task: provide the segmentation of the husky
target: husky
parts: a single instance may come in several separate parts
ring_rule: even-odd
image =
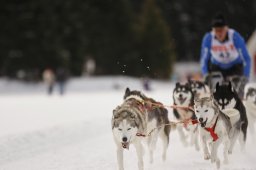
[[[194,121],[195,119],[196,121],[196,116],[193,110],[194,109],[189,109],[190,107],[193,108],[194,102],[194,96],[192,90],[189,85],[188,83],[184,84],[181,84],[178,82],[175,87],[173,91],[173,96],[174,106],[178,107],[173,109],[173,113],[176,119],[184,122],[192,120],[192,125],[191,123],[187,124],[185,122],[184,126],[177,126],[177,129],[179,133],[182,142],[184,146],[188,146],[188,142],[187,139],[188,135],[185,135],[184,129],[186,129],[189,133],[190,139],[191,139],[190,143],[192,146],[195,145],[196,150],[199,150],[198,135],[198,130],[197,125],[193,125]],[[179,106],[182,107],[187,107],[187,109],[185,108],[179,108]]]
[[[240,135],[239,141],[240,141],[242,151],[244,150],[245,146],[246,139],[247,135],[248,119],[247,120],[246,110],[244,105],[237,93],[233,88],[231,82],[228,82],[228,84],[224,84],[220,85],[219,83],[216,84],[216,88],[214,92],[213,93],[214,98],[217,102],[218,105],[221,110],[228,109],[235,109],[239,111],[240,115],[240,119],[238,123],[237,124],[237,128],[241,130],[239,131],[242,133],[234,133],[235,137],[237,137]],[[231,148],[235,147],[234,146],[235,143],[231,143]],[[232,142],[236,141],[237,140],[233,140]],[[231,153],[233,149],[232,149],[230,151]]]
[[[243,102],[245,106],[249,124],[248,125],[250,131],[254,138],[255,140],[255,132],[254,125],[256,121],[256,84],[255,84],[249,83],[251,84],[247,84],[244,91],[245,91],[244,97],[244,101]]]
[[[216,163],[217,168],[220,168],[220,160],[218,156],[218,148],[220,144],[224,144],[224,163],[227,164],[228,162],[228,155],[230,152],[230,145],[231,141],[235,140],[234,135],[236,129],[236,125],[239,120],[239,114],[237,110],[233,109],[228,109],[224,111],[226,112],[220,110],[215,100],[214,100],[212,96],[208,97],[196,98],[195,101],[194,109],[198,118],[200,126],[199,131],[204,153],[204,159],[206,160],[210,159],[212,163]],[[209,151],[210,148],[210,153]]]
[[[200,81],[194,80],[189,79],[188,82],[189,86],[190,84],[191,89],[194,94],[194,96],[197,96],[198,97],[205,94],[209,94],[210,93],[210,89],[209,86],[204,83]]]
[[[117,158],[118,162],[119,170],[123,170],[123,149],[129,149],[129,145],[132,144],[134,145],[137,153],[139,170],[143,170],[143,161],[144,149],[141,141],[146,141],[149,150],[150,156],[150,163],[154,162],[153,161],[153,153],[156,147],[156,143],[159,136],[163,140],[163,150],[162,159],[166,161],[166,152],[168,147],[169,141],[169,135],[171,128],[170,123],[168,117],[168,110],[163,107],[160,107],[161,103],[147,97],[139,91],[131,91],[128,87],[125,92],[124,99],[123,103],[115,109],[113,111],[112,123],[112,127],[113,137],[117,147]],[[158,106],[151,105],[155,102]],[[146,136],[146,135],[152,132],[150,136]],[[145,140],[141,140],[143,139],[144,134],[145,135]]]

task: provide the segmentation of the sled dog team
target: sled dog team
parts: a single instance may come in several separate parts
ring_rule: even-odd
[[[122,104],[116,107],[113,111],[113,116],[111,121],[112,127],[113,137],[117,147],[117,158],[119,170],[124,170],[123,160],[124,161],[123,153],[124,149],[128,149],[132,143],[136,150],[138,161],[138,169],[143,170],[144,166],[143,162],[144,148],[142,142],[147,144],[150,156],[150,163],[153,163],[154,152],[158,138],[161,138],[163,146],[162,159],[166,161],[166,153],[169,142],[169,135],[171,131],[176,129],[179,133],[180,139],[184,146],[190,145],[195,147],[196,150],[202,149],[204,154],[203,158],[210,161],[215,164],[218,169],[220,168],[220,160],[218,154],[218,149],[221,144],[224,146],[223,149],[224,164],[228,164],[228,155],[232,153],[235,142],[239,141],[242,150],[244,149],[246,141],[248,127],[252,134],[255,133],[254,125],[256,121],[256,84],[247,84],[245,88],[243,101],[240,99],[237,93],[232,86],[230,82],[221,84],[217,83],[214,91],[211,93],[207,85],[199,81],[190,81],[185,84],[177,83],[173,91],[173,106],[173,114],[176,120],[171,122],[168,117],[168,111],[163,104],[153,99],[146,96],[141,92],[127,88],[124,95]]]

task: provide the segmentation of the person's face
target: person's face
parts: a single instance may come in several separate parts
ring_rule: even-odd
[[[228,31],[227,26],[223,26],[225,27],[214,27],[213,30],[215,34],[217,39],[220,41],[224,41],[226,37],[227,33],[227,29]]]

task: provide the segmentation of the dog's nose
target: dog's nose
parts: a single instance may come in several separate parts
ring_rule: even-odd
[[[199,122],[203,122],[203,118],[199,118]]]
[[[182,94],[179,94],[179,97],[182,98]]]
[[[122,138],[123,142],[127,142],[127,137],[124,137]]]

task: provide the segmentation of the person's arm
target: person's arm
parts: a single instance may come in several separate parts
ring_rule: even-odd
[[[244,77],[245,75],[248,79],[250,75],[251,63],[251,58],[247,50],[245,42],[243,38],[238,32],[234,32],[234,42],[236,47],[238,51],[241,56],[242,58],[243,56],[244,66]]]
[[[201,47],[201,52],[200,61],[201,69],[203,76],[206,76],[207,75],[209,70],[208,69],[208,63],[210,59],[210,53],[211,39],[211,35],[212,34],[208,33],[204,36]]]

